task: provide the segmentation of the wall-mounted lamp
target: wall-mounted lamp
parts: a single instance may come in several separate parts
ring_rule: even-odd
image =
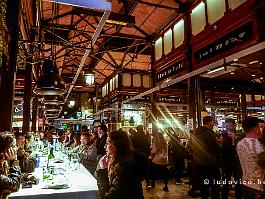
[[[94,84],[94,74],[93,73],[89,73],[85,75],[85,78],[86,84],[90,86]]]

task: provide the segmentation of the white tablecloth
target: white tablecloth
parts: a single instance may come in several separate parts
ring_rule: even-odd
[[[18,192],[12,193],[9,197],[9,198],[16,199],[98,199],[100,198],[97,185],[96,179],[85,169],[83,165],[80,165],[80,169],[76,170],[78,171],[69,172],[66,176],[69,181],[71,185],[69,188],[65,189],[43,189],[43,182],[41,182],[37,185],[33,185],[33,187],[31,188],[20,189]],[[41,172],[43,168],[37,168],[35,172]]]

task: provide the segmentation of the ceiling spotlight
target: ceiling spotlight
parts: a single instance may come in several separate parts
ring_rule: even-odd
[[[229,74],[233,75],[236,73],[232,72]]]
[[[252,77],[255,77],[255,74],[252,74]]]
[[[237,62],[238,60],[239,59],[234,59],[234,62]]]

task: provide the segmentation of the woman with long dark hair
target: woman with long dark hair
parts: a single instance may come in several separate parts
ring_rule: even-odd
[[[99,163],[100,167],[107,167],[108,175],[108,187],[105,186],[106,193],[102,194],[101,193],[101,197],[107,199],[140,199],[144,198],[141,183],[145,176],[147,169],[148,164],[146,158],[139,153],[132,150],[132,146],[129,138],[126,132],[122,131],[112,131],[108,136],[106,145],[107,155],[102,157]],[[102,181],[102,178],[97,180]]]
[[[13,192],[17,191],[20,187],[21,177],[21,173],[16,153],[16,141],[12,133],[6,132],[2,132],[4,133],[0,133],[0,198],[3,199],[7,198],[10,193]]]

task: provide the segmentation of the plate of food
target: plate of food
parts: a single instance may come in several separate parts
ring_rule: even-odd
[[[50,180],[44,183],[42,187],[44,189],[66,189],[70,187],[70,185],[68,181],[65,177],[59,176],[61,177],[57,177],[52,180]]]

